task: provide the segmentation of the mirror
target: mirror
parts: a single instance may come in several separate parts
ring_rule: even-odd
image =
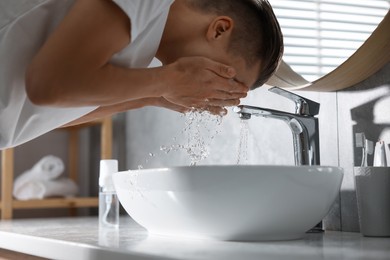
[[[388,12],[390,5],[390,1],[346,1],[327,0],[297,1],[270,0],[283,31],[285,40],[285,51],[284,60],[275,76],[267,84],[290,88],[321,91],[332,91],[342,89],[357,83],[374,73],[390,60],[389,54],[390,50],[389,41],[390,22],[388,17],[383,18]]]

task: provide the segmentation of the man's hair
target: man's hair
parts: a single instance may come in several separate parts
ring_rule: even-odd
[[[250,67],[260,61],[261,68],[257,80],[251,89],[261,86],[269,79],[276,70],[283,54],[283,36],[278,22],[270,4],[267,0],[186,0],[190,5],[204,12],[219,15],[225,15],[231,17],[235,22],[235,26],[233,30],[231,42],[229,44],[229,51],[234,55],[238,55],[244,58],[248,67]]]

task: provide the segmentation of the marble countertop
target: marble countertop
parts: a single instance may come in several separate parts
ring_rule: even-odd
[[[342,259],[390,259],[390,238],[373,238],[363,237],[360,233],[332,232],[305,234],[304,239],[291,241],[267,242],[232,242],[166,237],[148,236],[147,232],[129,217],[121,217],[120,230],[99,230],[97,217],[30,219],[4,221],[0,221],[0,248],[43,257],[51,259],[92,259],[97,260],[102,259],[106,260],[127,259],[161,259],[202,260],[207,259],[220,260],[238,259],[242,260],[257,259],[297,260]]]

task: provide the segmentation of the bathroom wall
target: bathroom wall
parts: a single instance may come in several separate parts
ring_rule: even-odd
[[[344,91],[329,93],[322,93],[301,91],[296,93],[321,103],[321,108],[319,116],[321,165],[340,166],[345,169],[345,174],[340,195],[328,215],[324,220],[324,226],[329,230],[359,231],[354,182],[352,170],[362,156],[354,146],[354,133],[364,130],[367,136],[375,142],[380,136],[389,142],[390,106],[390,65],[386,65],[382,70],[363,82]],[[149,107],[127,112],[126,117],[126,126],[127,168],[131,169],[173,166],[180,165],[189,165],[191,161],[185,151],[172,151],[168,154],[160,151],[160,147],[176,144],[184,144],[188,141],[183,130],[186,118],[178,113],[163,109]],[[248,160],[243,163],[252,164],[267,164],[294,165],[293,157],[292,138],[289,128],[284,123],[272,119],[254,118],[248,121],[249,132],[248,141]],[[209,157],[197,164],[236,164],[238,159],[241,123],[237,116],[230,110],[228,115],[223,118],[222,122],[219,126],[214,122],[204,125],[200,124],[201,128],[207,129],[209,134],[215,135],[215,131],[209,131],[215,127],[219,130],[214,139],[206,138],[205,140],[210,146]],[[269,92],[263,87],[253,91],[240,103],[294,112],[293,102]]]

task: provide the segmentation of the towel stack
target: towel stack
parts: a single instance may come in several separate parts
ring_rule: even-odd
[[[40,199],[47,197],[59,196],[62,197],[73,196],[77,194],[78,188],[74,181],[68,178],[61,177],[61,175],[64,171],[64,164],[62,160],[55,156],[49,155],[44,157],[33,166],[33,168],[23,173],[15,179],[13,193],[14,197],[19,200]]]

